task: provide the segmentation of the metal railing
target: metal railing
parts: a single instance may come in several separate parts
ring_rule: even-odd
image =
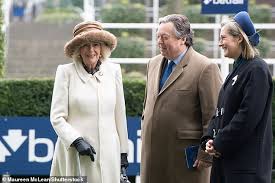
[[[152,46],[152,56],[154,56],[156,52],[156,41],[155,36],[153,36],[155,33],[154,31],[157,29],[158,25],[157,23],[103,23],[103,27],[105,28],[112,29],[150,29],[152,30],[152,40],[151,38]],[[218,46],[218,41],[219,37],[218,32],[220,28],[220,23],[193,23],[195,24],[191,24],[192,29],[208,29],[213,30],[214,40],[214,45]],[[221,57],[215,62],[219,62],[221,70],[222,76],[225,79],[229,72],[229,66],[230,62],[226,62],[222,61],[227,59]],[[254,24],[256,29],[262,29],[260,30],[268,29],[275,30],[275,23],[263,23],[259,24]],[[265,59],[268,63],[273,65],[274,69],[275,63],[275,59],[271,58],[266,58],[268,59]],[[137,64],[139,59],[134,58],[133,61],[135,61]],[[213,51],[217,53],[218,48],[215,48]],[[123,60],[125,64],[128,63],[127,60]],[[275,75],[275,70],[273,69],[272,74]],[[216,60],[217,54],[216,55],[214,59],[215,60]],[[115,60],[119,61],[119,58]],[[144,60],[140,61],[144,63]],[[129,61],[129,65],[130,63],[132,61]],[[219,54],[222,55],[224,54]]]
[[[233,64],[233,59],[225,58],[210,58],[214,63],[218,64],[221,70],[222,75],[223,79],[225,79],[229,72],[229,65],[232,64]],[[150,59],[151,58],[110,58],[110,61],[114,63],[125,64],[147,64]],[[274,78],[275,74],[275,58],[263,58],[266,62],[269,65],[273,66],[271,70],[271,73]],[[227,66],[228,68],[227,72],[222,69],[223,64]]]

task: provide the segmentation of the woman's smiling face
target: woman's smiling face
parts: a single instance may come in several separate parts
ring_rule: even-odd
[[[101,47],[100,43],[90,43],[85,45],[80,48],[80,54],[82,58],[85,65],[90,69],[94,69],[101,55]]]
[[[221,28],[220,36],[219,45],[224,51],[224,55],[225,57],[237,59],[240,55],[242,51],[241,44],[241,43],[243,39],[239,36],[234,36],[230,34],[229,33],[228,26],[226,25]]]

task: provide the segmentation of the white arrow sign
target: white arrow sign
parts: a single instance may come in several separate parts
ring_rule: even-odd
[[[5,162],[6,156],[10,156],[11,154],[6,148],[2,142],[0,140],[0,162]]]
[[[204,0],[204,4],[206,4],[206,5],[210,3],[212,0]]]
[[[3,136],[3,138],[11,148],[14,152],[22,145],[25,140],[26,140],[27,136],[22,136],[22,130],[16,129],[12,129],[14,130],[9,130],[8,132],[8,136]]]

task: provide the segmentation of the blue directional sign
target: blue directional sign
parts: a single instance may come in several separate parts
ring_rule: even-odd
[[[48,117],[0,117],[0,174],[2,175],[6,174],[13,175],[24,175],[28,176],[33,175],[43,175],[48,176],[50,172],[50,168],[54,150],[54,145],[57,139],[56,134],[52,127]],[[128,159],[130,164],[127,170],[127,174],[133,176],[139,175],[141,142],[140,135],[140,121],[139,117],[127,117],[129,140],[128,139],[129,149]]]
[[[237,13],[241,11],[248,11],[248,0],[202,0],[201,3],[202,8],[201,9],[201,14],[233,14]]]

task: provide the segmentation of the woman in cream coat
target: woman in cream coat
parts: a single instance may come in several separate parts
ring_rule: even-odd
[[[65,44],[64,50],[67,57],[73,58],[73,62],[69,64],[61,65],[57,68],[52,100],[51,111],[51,122],[54,129],[58,136],[51,168],[50,176],[86,176],[89,183],[120,183],[120,170],[121,166],[128,166],[127,156],[128,148],[128,138],[126,122],[125,106],[123,89],[121,71],[119,65],[113,64],[105,61],[116,47],[117,41],[114,35],[104,30],[99,22],[83,22],[75,26],[73,32],[74,38]]]

